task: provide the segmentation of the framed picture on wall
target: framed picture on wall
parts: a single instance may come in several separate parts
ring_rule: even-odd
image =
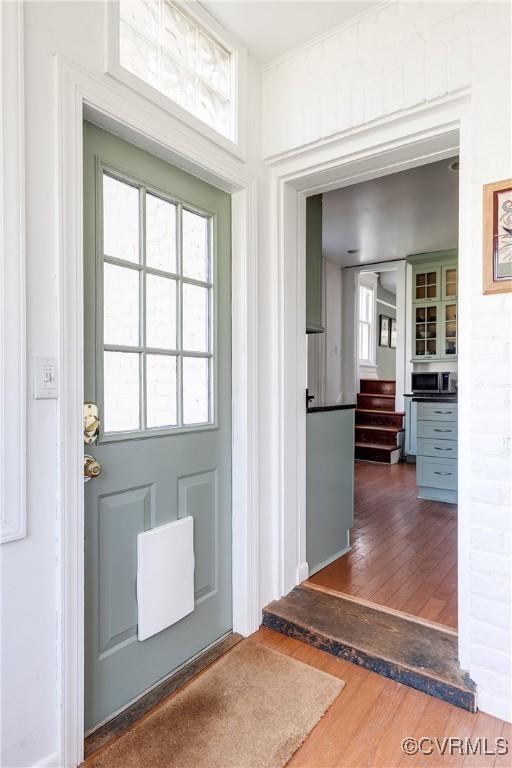
[[[379,346],[384,347],[388,347],[390,338],[390,317],[383,315],[379,315]]]
[[[512,179],[502,181],[484,185],[483,194],[483,293],[488,294],[512,291]]]
[[[396,348],[397,334],[396,323],[396,319],[391,317],[390,322],[390,347],[394,349]]]

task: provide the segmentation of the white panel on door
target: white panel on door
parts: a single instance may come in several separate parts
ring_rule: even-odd
[[[193,518],[189,516],[138,534],[137,540],[137,594],[138,616],[138,639],[142,641],[154,635],[183,618],[194,610],[194,575]]]

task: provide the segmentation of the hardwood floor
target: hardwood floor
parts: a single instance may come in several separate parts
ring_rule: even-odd
[[[416,499],[415,465],[406,464],[384,465],[355,462],[355,518],[351,536],[352,550],[310,578],[309,582],[367,600],[457,629],[457,505]]]
[[[494,740],[499,737],[507,739],[512,745],[512,726],[482,713],[471,714],[319,650],[296,640],[263,628],[250,637],[266,646],[342,678],[347,683],[345,688],[287,765],[290,768],[361,768],[365,766],[391,768],[413,765],[435,768],[439,766],[455,766],[479,768],[504,767],[510,765],[510,756],[479,755],[465,756],[456,752],[450,755],[447,749],[442,756],[435,747],[431,755],[406,756],[401,748],[401,741],[407,737],[422,738],[469,737],[473,742],[477,737],[487,738],[488,752],[494,749]]]

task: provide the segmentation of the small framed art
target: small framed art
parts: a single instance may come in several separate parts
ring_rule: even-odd
[[[379,315],[379,346],[384,347],[389,347],[390,339],[390,317],[383,315]]]
[[[512,291],[512,179],[484,185],[483,196],[483,294],[491,294]]]

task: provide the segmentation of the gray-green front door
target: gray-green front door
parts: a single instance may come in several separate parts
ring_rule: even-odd
[[[102,466],[102,475],[85,483],[85,726],[87,732],[232,628],[231,557],[231,369],[230,196],[91,124],[84,124],[84,200],[85,400],[99,405],[101,425],[98,443],[84,447]],[[137,534],[185,516],[194,517],[195,611],[144,641],[137,640]]]

